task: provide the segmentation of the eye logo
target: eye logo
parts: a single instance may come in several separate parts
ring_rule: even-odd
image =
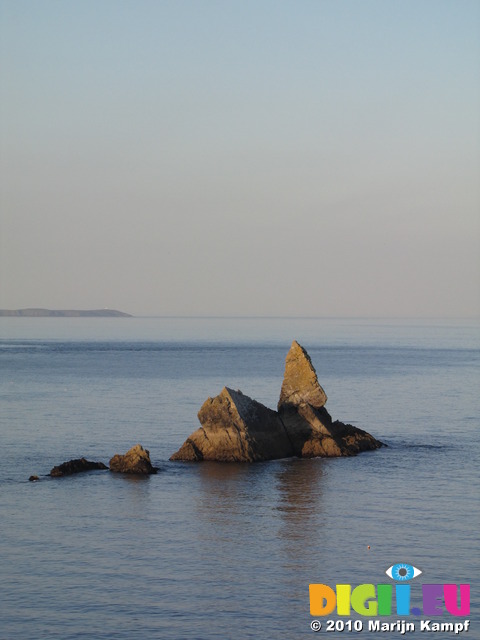
[[[396,563],[386,570],[386,574],[391,578],[399,582],[405,582],[413,579],[422,574],[421,570],[411,565],[404,563]]]

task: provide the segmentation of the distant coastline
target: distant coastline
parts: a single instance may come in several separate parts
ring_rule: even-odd
[[[28,309],[6,310],[0,310],[0,317],[133,317],[132,315],[119,311],[110,309],[90,310],[54,310],[39,308],[26,308]]]

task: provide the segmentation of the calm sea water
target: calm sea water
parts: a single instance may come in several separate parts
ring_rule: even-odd
[[[356,638],[401,637],[400,633],[310,631],[308,583],[386,583],[385,569],[404,560],[424,571],[412,584],[412,606],[419,606],[420,583],[471,583],[471,632],[458,636],[452,633],[421,634],[417,615],[417,630],[408,638],[480,638],[478,598],[478,505],[480,330],[474,322],[283,319],[46,319],[0,318],[0,446],[0,639],[5,640],[221,639],[294,639],[307,637]],[[198,425],[196,414],[204,400],[226,385],[238,389],[275,409],[283,376],[285,356],[294,337],[307,349],[329,398],[327,406],[333,417],[361,426],[390,446],[350,459],[285,460],[247,465],[169,463],[168,458]],[[81,456],[106,462],[140,441],[160,468],[157,476],[137,479],[99,472],[29,484],[30,474],[45,475],[53,465]],[[437,621],[453,621],[446,614]]]

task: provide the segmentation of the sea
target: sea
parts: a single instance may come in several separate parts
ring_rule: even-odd
[[[480,639],[479,582],[480,326],[477,320],[297,318],[134,318],[0,318],[0,640],[254,640],[317,638],[461,638]],[[228,385],[276,409],[288,350],[294,338],[308,351],[329,401],[326,406],[333,418],[362,427],[389,446],[346,459],[288,459],[251,464],[169,462],[169,458],[198,426],[197,413],[204,401]],[[406,563],[422,573],[410,581],[412,614],[397,615],[394,596],[391,615],[371,617],[356,612],[311,616],[308,585],[367,584],[397,584],[385,573],[396,563]],[[99,470],[59,479],[47,476],[52,467],[79,456],[103,462],[139,443],[148,449],[159,474],[136,478]],[[439,595],[436,616],[422,614],[422,584],[471,584],[469,614],[451,616]],[[420,629],[426,619],[434,623],[463,623],[461,631]],[[372,619],[392,626],[369,629]],[[28,482],[34,473],[40,481]]]

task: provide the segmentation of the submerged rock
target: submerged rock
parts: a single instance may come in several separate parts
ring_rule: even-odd
[[[89,461],[84,458],[80,459],[75,459],[65,462],[60,465],[56,466],[51,470],[49,475],[52,477],[60,477],[97,469],[104,470],[109,469],[103,462],[95,462]]]
[[[226,387],[214,398],[208,398],[199,411],[198,417],[202,426],[193,433],[176,453],[171,456],[170,460],[187,460],[191,461],[212,460],[227,462],[249,462],[279,458],[293,455],[292,447],[284,426],[277,413],[245,395],[240,391],[235,391]]]
[[[31,475],[28,480],[31,482],[34,482],[39,481],[39,476],[35,475]]]
[[[127,453],[123,455],[117,454],[112,457],[109,462],[110,471],[119,473],[136,474],[144,475],[157,473],[157,468],[152,466],[149,451],[144,449],[139,443],[130,449]]]
[[[379,448],[383,444],[366,432],[351,425],[333,420],[324,406],[327,400],[326,393],[318,382],[317,375],[310,358],[304,348],[294,340],[286,358],[285,373],[278,404],[278,413],[241,393],[225,387],[216,398],[208,398],[199,411],[198,417],[202,426],[189,436],[180,449],[171,456],[170,460],[198,461],[209,460],[228,462],[249,462],[298,456],[303,458],[351,456],[363,451]]]

